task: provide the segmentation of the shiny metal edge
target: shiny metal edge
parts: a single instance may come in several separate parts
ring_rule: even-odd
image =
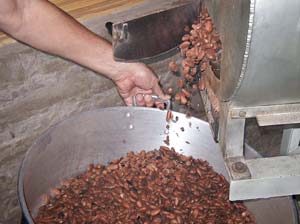
[[[228,101],[232,100],[232,98],[234,98],[240,88],[245,76],[247,69],[248,61],[251,47],[251,43],[253,30],[255,14],[255,6],[256,0],[250,0],[250,10],[249,15],[248,32],[246,42],[246,46],[244,55],[243,60],[240,76],[234,91],[233,94],[229,97]]]

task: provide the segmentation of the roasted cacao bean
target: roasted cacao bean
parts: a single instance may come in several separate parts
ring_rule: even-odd
[[[254,217],[241,202],[230,202],[228,197],[229,191],[229,184],[222,175],[216,173],[208,163],[200,159],[194,159],[175,152],[173,148],[161,146],[159,150],[135,153],[130,152],[124,157],[113,161],[106,166],[100,165],[89,165],[87,171],[77,177],[68,180],[59,188],[55,188],[53,195],[48,202],[40,208],[38,214],[35,218],[35,224],[58,223],[85,224],[98,223],[111,224],[109,223],[124,224],[142,223],[147,224],[162,224],[167,223],[171,224],[196,223],[235,223],[254,224]],[[93,174],[100,179],[93,184]]]

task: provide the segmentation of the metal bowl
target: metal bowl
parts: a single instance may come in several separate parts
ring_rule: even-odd
[[[166,112],[155,109],[131,107],[116,107],[86,112],[65,120],[46,131],[32,146],[28,151],[24,159],[20,170],[18,192],[21,206],[25,219],[31,224],[42,202],[43,195],[48,194],[50,189],[60,185],[63,180],[75,176],[84,171],[90,163],[100,163],[105,164],[112,160],[123,156],[130,151],[150,150],[157,149],[163,144],[167,133],[170,137],[170,145],[183,154],[206,160],[214,167],[215,171],[227,177],[222,155],[218,145],[214,141],[208,123],[195,118],[187,118],[184,114],[173,112],[174,117],[178,116],[178,122],[170,122],[170,129],[166,130]],[[256,219],[257,223],[288,224],[297,223],[295,205],[290,197],[277,198],[251,201],[245,203]]]

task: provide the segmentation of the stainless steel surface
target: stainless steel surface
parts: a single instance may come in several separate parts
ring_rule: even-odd
[[[219,142],[221,149],[222,149],[224,158],[227,159],[233,157],[233,158],[238,157],[243,157],[244,155],[244,136],[245,122],[245,118],[237,119],[232,119],[231,116],[231,112],[229,103],[222,103],[221,106],[219,132]]]
[[[219,92],[219,97],[225,101],[229,100],[237,89],[240,84],[245,72],[250,46],[252,28],[254,11],[254,0],[225,0],[204,0],[205,3],[212,18],[217,30],[220,34],[223,49],[222,53],[221,70],[221,84]]]
[[[283,155],[300,154],[300,128],[291,128],[287,129],[284,129],[282,139],[280,151],[280,154]]]
[[[221,36],[223,48],[221,68],[221,77],[220,98],[227,101],[230,99],[234,106],[255,106],[283,104],[300,102],[300,66],[299,62],[300,54],[300,0],[294,0],[281,1],[247,0],[243,1],[237,0],[230,0],[226,1],[218,0],[205,1],[212,17]]]
[[[300,110],[299,112],[291,113],[293,112],[287,113],[274,113],[259,115],[256,116],[257,121],[260,127],[261,126],[282,125],[287,124],[296,124],[300,123]]]
[[[231,106],[231,110],[230,114],[232,118],[253,118],[257,116],[265,115],[280,114],[297,114],[300,110],[300,104],[283,104],[281,105],[262,106],[250,107],[237,107]],[[241,114],[245,114],[242,117]]]
[[[60,185],[61,181],[84,171],[88,164],[93,163],[106,163],[111,160],[123,156],[129,151],[152,150],[162,145],[166,135],[166,111],[154,109],[133,107],[119,107],[117,108],[110,108],[87,112],[68,119],[58,124],[51,128],[39,138],[32,146],[27,153],[20,170],[18,191],[22,209],[29,223],[33,223],[30,214],[35,214],[37,208],[41,203],[41,199],[43,195],[49,192],[49,189]],[[213,140],[208,123],[194,118],[187,119],[186,115],[174,112],[173,115],[178,116],[179,120],[176,124],[171,121],[169,133],[171,146],[174,146],[176,150],[186,155],[190,155],[196,158],[201,158],[207,160],[214,168],[218,172],[224,175],[228,179],[222,155],[218,145]],[[253,213],[258,224],[264,224],[268,223],[277,224],[284,224],[297,223],[295,207],[291,198],[286,197],[271,199],[250,201],[245,203]],[[253,157],[253,152],[245,152]],[[184,126],[184,133],[179,129]],[[191,144],[186,144],[187,140]]]
[[[270,220],[263,220],[265,221],[264,223],[266,224],[280,222],[285,223],[285,220],[276,220],[277,217],[272,217],[273,214],[268,212],[271,212],[271,210],[266,211],[263,213],[258,212],[257,208],[258,209],[262,209],[264,212],[264,206],[267,204],[263,205],[260,203],[264,203],[267,200],[273,200],[271,201],[275,204],[280,203],[281,205],[282,201],[281,200],[285,197],[276,197],[276,198],[261,200],[248,200],[247,203],[247,207],[252,209],[252,211],[256,211],[257,217],[256,215],[257,220],[261,220],[259,219],[264,218],[260,216],[270,216]],[[250,159],[261,158],[261,157],[253,148],[246,144],[245,145],[245,157],[246,159]],[[291,221],[295,223],[299,223],[299,219],[298,212],[296,207],[293,207],[294,211],[296,214],[296,216],[293,216]],[[277,215],[280,215],[278,216],[284,215],[283,213]],[[255,205],[257,206],[255,209]]]
[[[181,42],[181,38],[184,33],[183,27],[192,23],[197,14],[197,11],[199,0],[186,0],[184,1],[179,1],[171,6],[162,8],[148,15],[133,19],[133,20],[117,22],[113,24],[113,47],[115,59],[121,61],[137,61],[147,59],[177,47]]]
[[[219,134],[218,138],[231,178],[231,185],[230,198],[235,200],[259,197],[270,197],[300,193],[300,175],[295,170],[300,170],[299,160],[297,156],[288,155],[284,157],[268,158],[248,161],[244,159],[244,137],[245,119],[255,117],[260,126],[291,124],[300,124],[300,65],[299,61],[300,55],[300,0],[279,1],[251,0],[230,0],[226,1],[218,0],[205,0],[206,5],[220,35],[223,48],[222,55],[220,80],[216,80],[215,75],[210,72],[205,73],[211,83],[212,89],[221,101],[221,111],[219,117]],[[238,174],[231,169],[231,161],[246,161],[251,177],[240,179]],[[288,148],[281,150],[289,152]],[[293,153],[299,153],[298,149]],[[276,168],[270,165],[275,164]]]
[[[289,195],[300,194],[300,155],[292,155],[299,153],[299,149],[285,156],[277,157],[265,158],[246,160],[245,157],[244,141],[245,123],[246,118],[254,116],[255,117],[264,116],[271,119],[275,117],[269,114],[283,114],[292,115],[294,110],[300,108],[295,104],[293,108],[286,105],[284,105],[277,107],[273,106],[269,106],[264,109],[260,107],[238,108],[231,108],[230,103],[222,103],[221,112],[219,139],[220,144],[226,163],[226,167],[229,173],[230,179],[230,200],[242,200],[260,198],[276,197],[280,196]],[[232,165],[237,162],[241,162],[245,163],[249,171],[241,174],[232,170]],[[295,144],[297,145],[296,150],[299,146],[299,136],[298,134]],[[273,122],[281,123],[281,118],[273,121]],[[289,150],[281,148],[282,151]],[[288,113],[288,109],[290,109],[290,113]]]
[[[244,78],[239,89],[234,97],[235,104],[244,106],[259,105],[268,105],[294,103],[300,103],[300,66],[299,62],[300,54],[300,0],[295,0],[275,1],[255,0],[254,19],[251,42],[247,67]]]
[[[231,172],[230,193],[230,200],[240,200],[260,198],[265,198],[282,196],[289,195],[300,194],[300,155],[295,155],[291,156],[284,156],[269,158],[261,158],[246,160],[244,161],[246,164],[251,174],[251,178],[245,179],[240,179],[238,174],[237,177],[234,172]],[[232,165],[229,162],[228,166]]]
[[[295,124],[300,123],[300,104],[283,104],[281,105],[262,106],[248,107],[235,107],[231,108],[230,116],[237,119],[244,118],[249,118],[256,117],[257,121],[260,126],[280,125],[287,124]]]
[[[249,168],[247,167],[245,159],[241,157],[235,157],[237,158],[232,158],[226,159],[226,167],[230,174],[230,181],[235,180],[243,180],[251,178],[251,174]],[[243,169],[239,170],[235,168],[236,164],[242,164]],[[232,197],[231,191],[230,193],[230,197]],[[234,200],[236,200],[235,197]]]

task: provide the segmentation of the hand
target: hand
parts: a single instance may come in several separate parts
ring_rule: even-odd
[[[149,107],[153,106],[153,102],[150,94],[156,95],[163,99],[169,99],[169,96],[164,94],[162,90],[159,85],[158,79],[149,68],[145,65],[141,63],[127,63],[127,69],[116,79],[114,81],[122,98],[123,98],[127,106],[131,106],[133,104],[132,97],[136,95],[137,105],[142,106],[149,106]]]

